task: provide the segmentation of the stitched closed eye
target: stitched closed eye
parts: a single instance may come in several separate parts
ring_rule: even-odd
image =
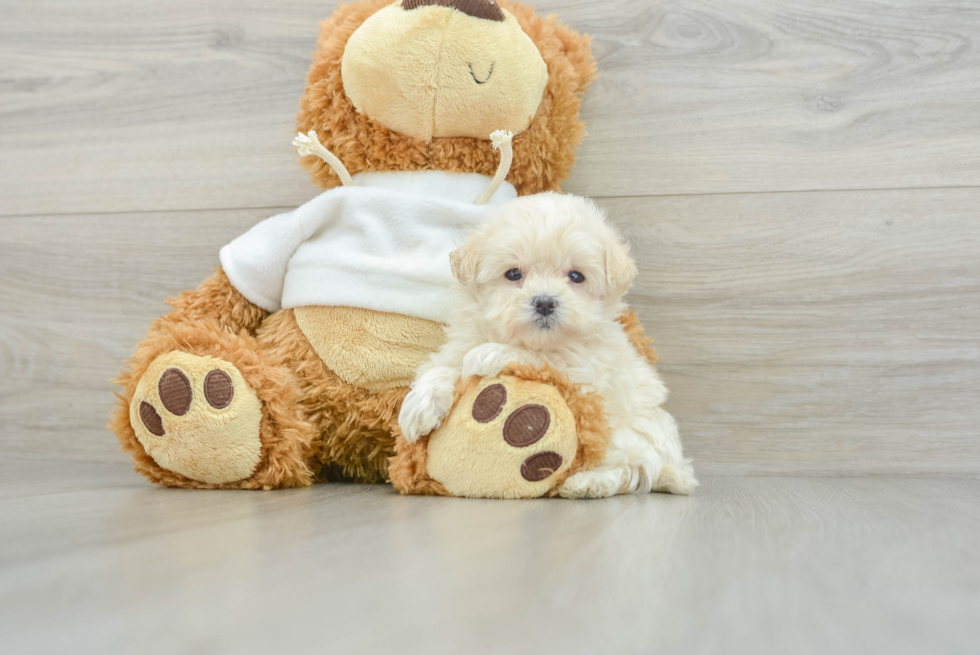
[[[487,71],[485,75],[481,75],[474,71],[473,64],[469,64],[469,70],[470,74],[474,81],[478,84],[484,84],[489,81],[493,71],[494,64],[491,62]]]

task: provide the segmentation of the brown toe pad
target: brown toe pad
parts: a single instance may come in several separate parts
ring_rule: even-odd
[[[157,436],[163,436],[165,432],[161,418],[159,414],[151,404],[145,401],[141,401],[139,408],[139,415],[142,422],[149,432]]]
[[[540,441],[546,434],[551,423],[551,414],[544,406],[536,404],[529,404],[521,407],[508,416],[503,427],[503,438],[509,445],[519,448],[527,447]]]
[[[193,397],[193,393],[190,381],[185,373],[177,368],[169,368],[161,375],[158,385],[158,391],[161,402],[168,412],[177,416],[184,416],[190,408]]]
[[[521,466],[521,476],[526,480],[530,482],[538,482],[547,478],[558,471],[563,463],[563,458],[559,454],[552,451],[545,451],[531,456],[526,459]]]

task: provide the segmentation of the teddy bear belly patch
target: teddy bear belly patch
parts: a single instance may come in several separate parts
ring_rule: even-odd
[[[295,319],[300,329],[324,364],[346,383],[374,391],[409,386],[414,378],[416,369],[447,340],[442,325],[425,319],[352,307],[307,306],[294,308]]]

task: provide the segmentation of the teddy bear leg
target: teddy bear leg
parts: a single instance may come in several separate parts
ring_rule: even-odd
[[[132,455],[137,471],[157,483],[169,486],[204,488],[272,488],[310,485],[314,479],[308,461],[317,432],[301,411],[296,386],[289,371],[270,362],[252,336],[231,334],[212,321],[205,320],[165,326],[140,343],[130,368],[117,381],[124,387],[110,424],[125,449]]]
[[[346,382],[326,366],[301,328],[296,316],[297,310],[287,309],[270,316],[257,332],[256,339],[269,360],[292,372],[299,391],[299,403],[305,417],[314,426],[317,437],[313,444],[311,466],[319,470],[319,479],[330,481],[351,481],[378,483],[387,480],[389,459],[394,450],[394,431],[401,403],[408,391],[405,386],[371,390]]]
[[[392,482],[400,492],[490,498],[530,498],[556,494],[562,482],[572,474],[593,468],[603,457],[608,439],[608,431],[600,399],[594,394],[583,394],[564,378],[549,369],[540,370],[529,367],[509,367],[499,376],[487,379],[473,378],[463,381],[457,389],[453,409],[440,428],[410,445],[399,433],[390,471]]]

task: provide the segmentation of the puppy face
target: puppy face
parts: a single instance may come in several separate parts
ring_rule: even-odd
[[[517,199],[502,206],[485,227],[472,234],[451,257],[454,275],[461,284],[475,320],[479,320],[495,341],[537,350],[546,350],[590,332],[601,322],[615,319],[622,309],[622,298],[637,273],[626,245],[605,221],[602,212],[590,201],[579,197],[547,193]]]

